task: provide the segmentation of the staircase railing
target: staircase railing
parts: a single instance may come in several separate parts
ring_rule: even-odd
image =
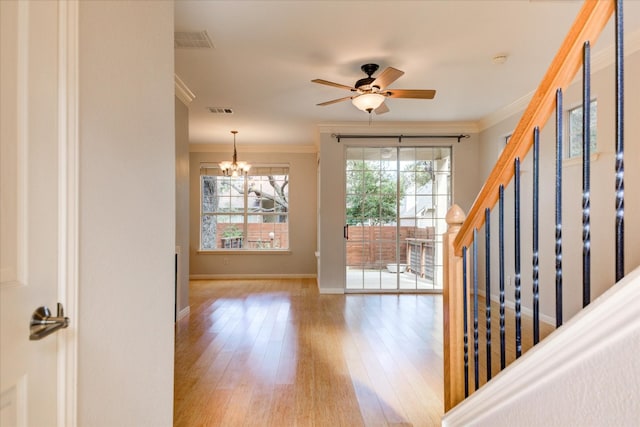
[[[533,147],[533,232],[532,264],[533,337],[534,345],[540,339],[539,298],[538,202],[539,198],[539,133],[555,111],[556,121],[555,246],[556,326],[562,325],[562,226],[563,94],[574,79],[579,70],[583,70],[583,157],[582,173],[583,307],[590,302],[590,113],[590,49],[615,11],[616,31],[616,154],[615,177],[616,205],[615,209],[616,227],[616,282],[624,276],[623,119],[623,79],[622,0],[586,0],[570,30],[473,205],[466,219],[461,209],[454,205],[446,216],[450,228],[444,237],[444,356],[445,412],[470,395],[469,370],[473,373],[475,391],[479,386],[479,328],[477,248],[477,232],[485,225],[486,269],[490,267],[489,256],[491,236],[489,226],[491,209],[498,204],[499,224],[499,252],[500,338],[501,370],[505,367],[504,207],[504,189],[513,179],[514,197],[514,223],[515,347],[516,357],[522,353],[520,223],[520,163]],[[491,300],[489,272],[485,271],[485,289],[486,353],[487,381],[491,378]],[[473,331],[473,352],[469,351],[471,331]],[[472,354],[474,367],[468,366]]]

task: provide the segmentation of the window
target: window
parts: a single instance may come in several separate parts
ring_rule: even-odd
[[[289,210],[289,166],[254,166],[247,176],[229,177],[223,175],[217,165],[203,164],[200,169],[201,193],[201,211],[200,250],[280,250],[289,248],[288,214]]]
[[[569,145],[567,155],[569,158],[582,156],[583,132],[583,108],[581,106],[568,111]],[[593,153],[596,151],[597,143],[597,100],[592,100],[590,104],[590,152]]]

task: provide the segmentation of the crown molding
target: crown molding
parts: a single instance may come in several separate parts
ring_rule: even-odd
[[[534,95],[534,90],[508,105],[491,113],[480,119],[477,123],[479,131],[483,131],[514,115],[521,113],[525,110]],[[615,45],[610,45],[592,56],[591,63],[591,69],[592,73],[598,72],[615,63]],[[640,51],[640,29],[626,35],[624,41],[624,56],[628,57]],[[572,84],[582,81],[582,74],[578,73]]]
[[[592,73],[599,71],[615,63],[615,45],[610,45],[593,55],[591,62]],[[624,56],[628,57],[640,50],[640,30],[626,34],[624,40]]]
[[[464,122],[373,122],[369,126],[369,123],[357,122],[323,123],[318,124],[317,127],[321,134],[346,133],[371,134],[392,133],[414,134],[423,133],[479,133],[478,123],[466,121]]]
[[[512,103],[493,112],[480,119],[477,123],[478,125],[479,131],[483,131],[503,121],[512,116],[524,111],[532,99],[534,92],[530,92]]]
[[[195,97],[195,95],[180,78],[176,73],[174,76],[175,96],[177,97],[187,106],[192,102]]]
[[[305,154],[312,153],[317,153],[319,148],[314,145],[249,145],[242,144],[240,151],[243,153],[299,153]],[[200,152],[215,153],[228,153],[232,151],[230,144],[199,144],[193,143],[189,145],[189,152],[194,153]]]
[[[416,133],[479,133],[507,119],[524,111],[533,97],[533,91],[476,121],[442,122],[374,122],[370,123],[361,121],[355,122],[332,122],[319,123],[317,127],[319,134],[348,133],[369,134],[392,133],[402,133],[407,134]],[[242,151],[247,152],[307,153],[318,153],[320,144],[318,139],[313,145],[248,145],[243,145]],[[611,45],[593,55],[592,60],[592,72],[597,72],[613,64],[615,60],[615,46]],[[195,97],[193,93],[179,77],[175,74],[175,89],[176,95],[187,107]],[[640,51],[640,30],[625,35],[625,58]],[[190,144],[189,152],[226,152],[230,149],[227,144]],[[581,81],[581,76],[579,72],[573,83]]]

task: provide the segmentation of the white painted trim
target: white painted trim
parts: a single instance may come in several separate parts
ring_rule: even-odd
[[[583,157],[581,154],[580,156],[576,156],[568,158],[563,159],[563,167],[571,167],[580,165],[581,167]],[[593,153],[590,156],[591,161],[593,162],[597,161],[600,157],[602,153],[597,151]]]
[[[190,306],[188,306],[181,310],[180,310],[177,316],[177,321],[179,321],[185,317],[190,315]]]
[[[291,255],[291,250],[287,249],[262,249],[264,250],[256,249],[223,249],[214,249],[198,250],[195,252],[199,255],[212,255],[216,256],[223,255],[237,255],[241,254],[260,255]]]
[[[534,92],[530,92],[511,103],[489,114],[478,121],[478,127],[481,132],[499,123],[508,118],[524,111],[532,99]]]
[[[327,288],[319,287],[318,289],[320,294],[344,294],[345,292],[343,288]]]
[[[15,158],[16,164],[15,175],[2,183],[12,187],[10,192],[16,194],[15,206],[8,206],[7,209],[14,210],[15,221],[14,240],[16,256],[14,262],[0,266],[0,290],[24,286],[26,253],[26,201],[28,192],[26,185],[27,159],[26,142],[26,118],[28,114],[26,106],[27,95],[24,81],[28,73],[27,56],[23,53],[28,47],[28,12],[25,4],[18,2],[16,16],[17,20],[16,37],[16,86],[15,103],[16,109],[14,121],[11,125],[15,131],[12,142],[15,146]]]
[[[556,323],[554,318],[544,314],[540,313],[539,315],[540,321],[546,324],[550,325],[555,328]],[[532,309],[521,305],[521,313],[526,316],[533,318],[533,313]],[[505,307],[515,311],[515,302],[507,300],[505,302]],[[492,297],[492,301],[500,303],[498,299]]]
[[[374,122],[370,125],[366,122],[358,122],[326,123],[321,123],[317,126],[320,133],[356,133],[360,134],[403,133],[408,135],[422,133],[440,133],[444,134],[455,133],[477,133],[480,131],[477,122],[388,122]]]
[[[446,414],[442,421],[442,426],[483,425],[482,418],[504,411],[514,402],[532,390],[537,385],[557,384],[556,377],[568,367],[586,363],[593,356],[609,345],[612,340],[637,331],[640,326],[640,266],[625,277],[561,327],[518,359],[479,390]],[[582,404],[576,400],[576,405]]]
[[[352,134],[373,135],[388,134],[392,135],[403,134],[407,135],[428,134],[441,134],[445,135],[462,133],[467,134],[476,134],[480,132],[477,122],[464,121],[458,122],[381,122],[365,124],[361,121],[356,122],[321,123],[316,126],[320,134]],[[318,139],[314,146],[318,153],[320,149],[320,144]]]
[[[540,313],[539,315],[540,321],[546,324],[550,325],[555,328],[556,323],[554,318],[544,314]],[[526,316],[533,318],[533,313],[532,309],[521,305],[521,313]],[[505,307],[515,311],[515,302],[505,299]],[[491,301],[495,303],[499,304],[499,295],[491,295]],[[485,292],[478,292],[478,295],[485,298]]]
[[[184,105],[188,107],[191,102],[195,99],[195,95],[188,87],[180,78],[176,73],[174,76],[175,96],[182,101]]]
[[[478,131],[483,131],[497,124],[510,117],[523,112],[526,108],[534,95],[534,90],[506,106],[495,111],[480,119],[477,123]],[[614,64],[615,60],[615,45],[610,45],[593,56],[591,70],[594,73]],[[625,52],[624,51],[625,58],[640,50],[640,29],[634,32],[625,34],[624,46]],[[582,75],[578,72],[572,84],[581,81]]]
[[[242,145],[242,152],[245,153],[317,153],[320,149],[314,145],[281,145],[283,144],[277,145]],[[230,154],[230,148],[229,144],[197,144],[193,143],[189,145],[189,152],[192,153],[205,152]]]
[[[28,282],[28,229],[27,216],[29,211],[28,190],[29,183],[28,174],[28,143],[29,139],[28,116],[28,99],[29,95],[27,82],[29,67],[28,59],[29,27],[29,4],[25,2],[18,2],[18,40],[17,67],[18,71],[17,78],[17,157],[18,166],[17,187],[18,191],[17,210],[17,263],[16,280],[19,286],[25,286]]]
[[[422,133],[478,133],[480,130],[476,122],[380,122],[371,124],[360,122],[346,122],[342,123],[322,123],[318,124],[318,131],[321,133],[347,133],[370,134],[391,133],[395,134],[400,132],[408,135]]]
[[[59,177],[58,188],[59,192],[58,281],[58,300],[64,304],[65,314],[70,318],[70,326],[65,330],[57,334],[59,352],[58,363],[58,426],[69,426],[73,427],[77,425],[77,363],[78,311],[79,248],[78,241],[79,219],[79,156],[78,99],[79,12],[78,0],[58,0],[58,33],[59,37],[58,54],[58,151]]]
[[[189,277],[190,280],[225,280],[248,279],[246,280],[255,279],[294,279],[313,278],[317,278],[317,274],[283,274],[279,273],[277,274],[191,274]]]
[[[599,71],[615,63],[615,45],[612,44],[592,56],[591,61],[591,69],[592,73]],[[636,32],[626,33],[624,37],[624,56],[627,57],[640,50],[640,30],[636,30]],[[578,73],[579,80],[581,80],[581,73]]]

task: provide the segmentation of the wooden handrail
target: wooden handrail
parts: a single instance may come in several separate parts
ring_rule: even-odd
[[[497,203],[499,186],[508,184],[514,175],[513,165],[515,158],[524,159],[533,144],[532,133],[536,125],[542,129],[555,109],[555,98],[557,89],[565,90],[571,83],[582,66],[582,47],[585,41],[589,41],[593,45],[615,10],[615,0],[586,0],[559,50],[514,131],[509,141],[477,197],[467,217],[454,242],[454,250],[457,257],[462,255],[462,247],[471,245],[474,229],[479,228],[484,224],[484,208],[491,208]]]

